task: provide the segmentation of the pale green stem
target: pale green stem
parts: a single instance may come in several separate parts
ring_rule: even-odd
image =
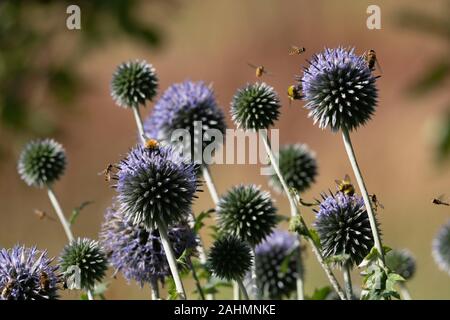
[[[94,300],[94,297],[92,292],[90,288],[89,290],[87,290],[88,301],[89,300]]]
[[[291,215],[294,217],[299,215],[302,226],[305,230],[309,230],[305,222],[300,214],[298,207],[280,170],[278,165],[278,161],[271,149],[270,143],[268,139],[266,130],[259,130],[260,136],[263,141],[265,148],[270,160],[271,165],[279,179],[283,189],[289,201],[291,209]],[[331,284],[342,300],[346,300],[345,294],[341,288],[336,278],[330,268],[325,262],[319,247],[311,238],[312,237],[307,237],[308,241],[312,248],[313,253],[315,254],[321,266],[324,270]],[[302,289],[297,289],[298,291]]]
[[[343,139],[345,148],[359,187],[364,201],[368,216],[376,249],[378,250],[381,260],[383,266],[384,264],[384,252],[381,241],[375,217],[372,206],[366,186],[358,164],[356,158],[355,154],[350,137],[349,131],[345,127],[342,131]]]
[[[252,256],[251,275],[251,283],[252,295],[254,299],[260,299],[260,295],[257,284],[256,264],[256,254],[254,246],[252,249]]]
[[[240,290],[239,285],[237,281],[233,280],[233,300],[240,300]]]
[[[151,290],[152,300],[158,300],[160,299],[159,288],[157,280],[154,280],[154,279],[150,281],[150,286]]]
[[[157,226],[159,230],[161,240],[171,272],[173,278],[175,283],[176,290],[180,299],[185,301],[186,297],[185,290],[178,270],[177,263],[173,250],[168,237],[167,227],[164,221],[159,220]]]
[[[235,281],[237,283],[240,290],[243,296],[243,300],[249,300],[249,297],[246,289],[241,279],[239,279]]]
[[[347,263],[342,267],[343,269],[343,274],[345,289],[348,301],[353,299],[353,292],[351,276],[350,271],[350,267],[348,263]]]
[[[202,174],[212,199],[216,206],[219,200],[218,194],[208,168],[207,166],[202,166]]]
[[[406,285],[406,284],[401,282],[399,285],[400,289],[400,291],[401,295],[404,300],[412,300],[412,298],[408,289]]]
[[[73,233],[72,233],[70,225],[66,218],[60,205],[55,194],[50,186],[47,186],[47,188],[48,196],[55,210],[57,215],[64,230],[69,241],[70,242],[74,241]]]
[[[139,107],[132,107],[133,112],[138,130],[140,138],[143,144],[145,144],[146,141],[145,134],[143,126],[143,124],[140,112]]]

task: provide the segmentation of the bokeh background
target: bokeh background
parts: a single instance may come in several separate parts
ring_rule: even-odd
[[[385,244],[398,248],[409,248],[417,258],[417,273],[408,285],[414,299],[450,299],[450,276],[438,269],[431,256],[431,242],[440,225],[450,219],[450,208],[433,206],[430,199],[444,193],[450,198],[449,136],[450,128],[449,60],[450,42],[450,1],[349,1],[201,0],[135,1],[70,1],[80,5],[82,30],[69,31],[65,26],[67,2],[63,1],[1,1],[0,10],[0,247],[10,247],[17,243],[47,248],[51,255],[58,255],[66,241],[62,228],[56,222],[38,219],[34,213],[35,208],[54,214],[44,191],[26,187],[16,173],[17,158],[24,143],[33,138],[51,136],[65,145],[69,160],[67,174],[54,186],[67,215],[83,201],[94,201],[82,211],[74,228],[75,235],[96,238],[106,209],[115,193],[98,173],[109,163],[118,161],[136,141],[135,124],[131,113],[115,106],[109,95],[109,82],[116,65],[127,59],[141,58],[153,63],[159,75],[161,92],[172,83],[190,79],[213,83],[220,104],[227,115],[230,128],[229,104],[236,89],[255,80],[254,71],[247,66],[247,62],[264,65],[274,75],[263,78],[280,92],[283,104],[282,115],[277,124],[281,143],[305,142],[316,151],[321,173],[316,184],[303,196],[308,200],[334,185],[333,180],[351,172],[340,136],[313,126],[301,101],[289,106],[285,91],[311,55],[327,46],[354,46],[359,53],[371,48],[376,50],[383,72],[378,82],[380,95],[379,106],[373,120],[353,135],[353,142],[370,192],[377,194],[385,208],[379,214]],[[210,168],[220,194],[237,183],[257,183],[268,189],[266,178],[259,175],[258,165],[217,165]],[[140,289],[136,283],[129,284],[120,276],[111,280],[106,299],[148,299],[150,294],[149,288]],[[306,288],[309,293],[327,284],[324,274],[308,249]],[[369,3],[381,6],[382,30],[367,30],[366,10]],[[208,194],[203,192],[193,207],[198,212],[214,206]],[[292,57],[287,54],[290,45],[304,46],[307,50],[303,56]],[[274,194],[281,213],[289,213],[286,198]],[[306,220],[313,221],[313,213],[304,209]],[[78,298],[77,293],[65,293],[63,297]],[[360,284],[360,276],[355,271],[353,281]],[[231,297],[225,289],[221,297]],[[145,115],[150,112],[152,106],[146,106]]]

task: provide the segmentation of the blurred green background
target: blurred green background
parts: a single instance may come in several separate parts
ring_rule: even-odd
[[[96,238],[105,211],[115,193],[98,173],[109,163],[120,159],[137,138],[132,113],[115,106],[109,95],[109,82],[116,65],[125,60],[140,58],[155,64],[160,80],[160,92],[172,83],[187,79],[213,82],[220,104],[226,112],[230,128],[229,104],[236,88],[254,80],[254,72],[246,63],[262,64],[274,75],[263,78],[280,93],[284,105],[279,123],[281,143],[305,142],[317,152],[320,169],[318,183],[303,196],[311,199],[334,185],[334,180],[351,171],[340,136],[314,127],[300,101],[290,107],[285,92],[311,55],[327,46],[355,46],[359,53],[371,48],[376,50],[383,72],[379,81],[380,103],[373,121],[353,135],[353,142],[370,192],[377,194],[385,208],[379,214],[385,245],[410,249],[417,258],[418,271],[409,284],[412,297],[422,299],[450,299],[450,277],[437,268],[431,256],[431,242],[440,225],[450,218],[449,208],[433,206],[430,199],[444,193],[450,199],[450,96],[449,92],[450,48],[450,1],[377,1],[382,13],[382,30],[367,30],[366,25],[368,1],[331,1],[220,0],[116,1],[70,1],[81,6],[82,30],[68,30],[65,26],[67,1],[1,1],[0,9],[0,246],[9,247],[17,243],[47,248],[52,255],[58,255],[65,243],[65,236],[59,224],[49,220],[39,220],[33,212],[36,208],[54,214],[44,191],[28,188],[16,174],[16,162],[23,144],[31,138],[52,136],[65,145],[69,160],[67,174],[54,186],[67,213],[87,199],[95,202],[83,210],[74,228],[76,235]],[[211,170],[220,194],[234,184],[254,182],[268,188],[265,176],[259,176],[259,167],[255,165],[215,165]],[[107,299],[145,299],[151,296],[148,288],[141,289],[134,283],[128,285],[120,275],[110,281]],[[309,250],[307,255],[306,288],[309,293],[328,282]],[[203,192],[193,207],[198,212],[213,206],[208,192]],[[308,50],[302,57],[287,56],[290,45],[304,46]],[[281,213],[288,213],[287,199],[274,194]],[[307,221],[313,221],[312,212],[304,210]],[[76,298],[77,293],[65,293],[63,297]],[[354,282],[360,283],[359,275],[355,271]],[[231,297],[225,290],[222,297]],[[150,113],[151,105],[143,113]]]

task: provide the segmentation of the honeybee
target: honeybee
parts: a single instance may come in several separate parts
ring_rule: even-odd
[[[305,52],[307,50],[303,47],[301,47],[293,46],[293,44],[289,50],[289,55],[299,55]]]
[[[352,183],[348,174],[346,174],[343,180],[335,180],[336,183],[338,188],[338,191],[350,196],[351,196],[355,193],[355,189]]]
[[[104,175],[105,181],[108,182],[111,180],[111,176],[114,166],[112,164],[108,164],[108,166],[102,171],[97,175]]]
[[[444,196],[443,194],[438,197],[433,199],[432,202],[433,204],[438,205],[450,206],[450,204],[447,202],[443,201]]]
[[[1,293],[1,295],[3,299],[9,299],[11,295],[11,293],[14,287],[15,282],[12,280],[10,280],[4,287]]]
[[[43,271],[42,271],[39,277],[39,285],[41,290],[44,291],[49,291],[50,287],[50,279],[47,273]]]
[[[263,65],[257,66],[254,65],[250,63],[247,64],[252,68],[255,69],[255,74],[257,78],[259,78],[263,76],[265,74],[270,75],[270,74],[265,68]]]
[[[384,205],[380,203],[378,197],[377,198],[376,194],[372,194],[371,196],[370,194],[370,199],[373,206],[376,211],[378,208],[378,207],[382,209],[384,209]]]
[[[370,49],[363,54],[363,56],[366,61],[368,66],[371,71],[374,71],[376,66],[382,73],[382,70],[377,58],[377,56],[375,50],[371,49]]]
[[[54,221],[56,220],[52,217],[47,215],[48,214],[44,211],[42,210],[36,209],[35,208],[34,213],[38,218],[40,220],[48,219],[49,220]]]
[[[145,143],[145,148],[149,149],[154,150],[159,148],[159,142],[155,139],[150,139],[152,138],[148,139],[147,139]]]
[[[301,84],[296,84],[298,85],[292,85],[288,87],[287,92],[289,98],[289,102],[291,105],[291,102],[295,100],[299,100],[303,99],[302,91],[302,87]]]

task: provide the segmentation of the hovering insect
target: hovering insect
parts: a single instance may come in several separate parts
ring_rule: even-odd
[[[50,279],[47,273],[43,271],[42,271],[39,277],[39,285],[41,290],[46,292],[49,291],[50,287]]]
[[[1,297],[6,300],[8,300],[11,296],[12,291],[14,287],[15,281],[11,280],[4,286],[3,290],[2,288]]]
[[[147,139],[145,143],[145,148],[152,150],[154,150],[158,149],[160,145],[158,141],[155,139],[150,139],[152,138],[148,139]]]
[[[299,55],[305,52],[307,50],[303,47],[299,47],[295,46],[292,45],[289,50],[289,55]]]
[[[380,203],[378,197],[377,198],[376,194],[372,194],[371,196],[370,194],[370,199],[373,206],[376,211],[378,208],[378,207],[382,209],[384,209],[384,205]]]
[[[433,199],[432,202],[433,204],[438,205],[450,206],[450,204],[447,202],[446,202],[443,200],[444,196],[443,194],[438,197]]]
[[[371,49],[370,49],[363,54],[363,56],[366,61],[368,66],[371,71],[374,71],[376,66],[382,73],[382,70],[377,58],[377,56],[375,50]]]
[[[303,99],[304,96],[302,94],[302,88],[301,84],[296,84],[298,85],[292,85],[288,87],[287,92],[289,98],[289,102],[291,105],[291,102],[295,100],[299,100]]]
[[[99,175],[103,175],[105,179],[105,181],[109,182],[110,181],[112,176],[112,172],[114,168],[115,167],[111,164],[107,164],[109,165],[102,171],[97,174]]]
[[[348,174],[346,174],[343,180],[335,180],[336,183],[338,188],[338,191],[350,196],[351,196],[355,193],[355,189],[352,183]]]
[[[255,74],[257,78],[259,78],[263,76],[264,74],[269,75],[271,75],[271,73],[267,71],[265,67],[263,65],[257,66],[254,65],[250,63],[248,63],[249,66],[255,70]]]
[[[55,221],[55,219],[53,217],[49,216],[48,215],[45,211],[37,209],[36,210],[35,208],[34,213],[38,218],[40,220],[49,219],[47,220]]]

